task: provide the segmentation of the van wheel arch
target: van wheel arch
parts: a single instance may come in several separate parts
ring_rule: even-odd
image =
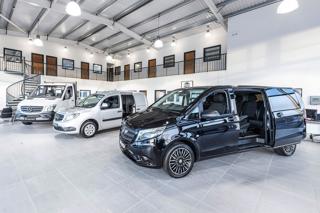
[[[86,138],[91,137],[93,137],[99,129],[99,126],[97,121],[93,119],[87,119],[89,120],[85,120],[81,125],[79,132],[79,134]],[[87,125],[91,124],[89,123],[94,124],[95,128],[95,131],[92,136],[91,134],[90,136],[83,132],[85,131],[84,129],[86,126]]]
[[[88,119],[84,121],[83,121],[80,128],[80,132],[81,134],[81,130],[83,126],[86,122],[94,122],[96,124],[97,130],[98,131],[99,130],[99,126],[98,122],[94,119]]]
[[[168,150],[173,146],[177,144],[182,143],[190,147],[192,150],[194,154],[195,160],[195,162],[199,160],[200,157],[199,150],[196,146],[196,145],[191,142],[187,140],[179,139],[181,140],[177,140],[173,142],[172,142],[166,147],[165,148],[164,152],[162,153],[161,160],[161,165],[163,168],[163,164],[165,156]]]

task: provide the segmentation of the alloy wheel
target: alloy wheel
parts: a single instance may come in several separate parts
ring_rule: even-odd
[[[175,150],[174,150],[170,156],[169,161],[169,167],[173,174],[174,173],[175,175],[179,175],[179,176],[184,174],[187,173],[190,168],[192,164],[192,159],[191,154],[189,150],[185,148],[179,148]]]
[[[289,155],[293,153],[292,152],[296,151],[295,150],[295,145],[286,145],[288,146],[284,146],[283,149],[284,152]]]
[[[95,134],[96,128],[94,124],[89,124],[84,127],[84,131],[85,135],[89,137]]]

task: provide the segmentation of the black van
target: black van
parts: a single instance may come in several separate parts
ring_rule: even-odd
[[[152,105],[144,112],[131,115],[124,120],[120,131],[120,148],[127,156],[140,165],[150,167],[163,167],[170,176],[177,178],[184,177],[191,171],[194,161],[200,160],[219,155],[237,152],[260,147],[273,148],[277,154],[288,156],[294,154],[296,147],[306,136],[305,112],[303,103],[298,92],[291,88],[284,88],[249,86],[234,87],[230,86],[217,86],[213,87],[196,87],[185,89],[178,89],[163,97]]]

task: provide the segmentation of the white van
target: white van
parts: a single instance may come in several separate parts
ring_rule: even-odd
[[[62,109],[71,108],[76,105],[76,99],[77,91],[75,83],[45,83],[38,86],[26,99],[22,101],[18,104],[17,109],[15,116],[15,121],[22,121],[22,123],[26,125],[30,125],[34,122],[45,122],[52,121],[54,117],[55,112]]]
[[[81,101],[77,107],[70,109],[57,112],[54,119],[53,124],[55,130],[61,133],[72,134],[80,134],[85,138],[93,137],[98,130],[108,129],[122,126],[121,125],[122,119],[126,116],[136,112],[143,112],[147,107],[147,100],[144,94],[145,93],[135,92],[106,91],[108,92],[99,92],[88,97]]]

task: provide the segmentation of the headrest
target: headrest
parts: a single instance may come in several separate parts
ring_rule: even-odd
[[[214,95],[214,102],[225,102],[225,95],[220,93],[221,94],[218,94]]]

